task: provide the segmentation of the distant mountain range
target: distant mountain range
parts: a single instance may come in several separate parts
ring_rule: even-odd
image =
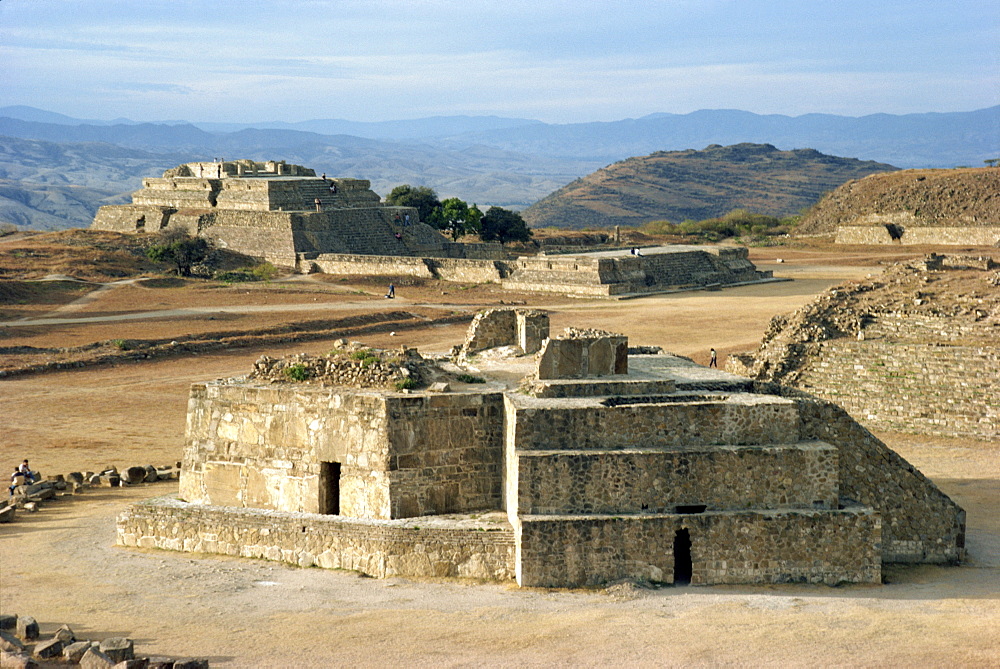
[[[51,189],[82,185],[117,199],[140,187],[139,176],[154,176],[181,161],[219,157],[287,160],[340,176],[370,179],[375,190],[383,195],[400,183],[431,186],[443,197],[455,196],[480,204],[522,209],[567,183],[614,161],[660,151],[698,149],[712,144],[769,143],[781,149],[813,148],[821,152],[908,167],[978,166],[1000,154],[1000,106],[969,112],[892,115],[881,114],[858,118],[820,114],[800,116],[761,115],[735,110],[704,110],[683,115],[661,114],[604,123],[550,124],[519,118],[454,116],[367,123],[331,119],[298,122],[218,123],[107,121],[79,119],[30,107],[0,107],[0,173],[8,195],[0,195],[0,221],[17,209],[16,223],[30,227],[53,227],[66,214],[65,227],[90,224],[83,213],[72,214],[61,204],[44,216],[32,214],[31,201],[40,206],[53,198]],[[116,150],[126,166],[121,168],[108,158]],[[78,193],[96,209],[95,193]],[[69,181],[61,187],[52,180],[60,173]],[[36,141],[30,149],[15,140]]]
[[[813,204],[826,192],[848,181],[879,172],[897,171],[893,165],[826,155],[811,149],[781,151],[769,144],[744,143],[725,147],[714,145],[700,151],[659,152],[618,162],[572,182],[523,211],[523,216],[531,227],[588,228],[616,225],[639,226],[650,221],[665,220],[675,223],[721,216],[737,208],[778,217],[796,214]]]

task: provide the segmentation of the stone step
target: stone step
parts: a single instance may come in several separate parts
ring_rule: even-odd
[[[679,510],[733,510],[790,508],[813,509],[836,509],[838,501],[838,450],[820,440],[795,443],[746,446],[651,447],[608,450],[558,450],[516,451],[512,470],[508,469],[509,490],[516,491],[517,514],[549,514],[673,513]]]

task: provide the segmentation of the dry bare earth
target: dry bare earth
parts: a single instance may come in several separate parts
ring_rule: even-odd
[[[288,567],[270,562],[114,548],[113,516],[131,501],[172,491],[176,484],[163,483],[117,491],[96,490],[52,504],[0,527],[0,610],[36,616],[46,633],[67,622],[83,637],[132,636],[141,653],[208,656],[214,666],[453,665],[844,665],[987,666],[1000,664],[1000,527],[995,510],[1000,497],[1000,459],[997,444],[959,442],[901,435],[881,435],[969,511],[969,563],[960,567],[924,567],[890,570],[888,585],[833,588],[800,586],[637,589],[622,585],[603,592],[522,590],[506,585],[362,578],[353,573]],[[5,328],[1,343],[54,346],[118,337],[153,338],[196,332],[293,321],[316,308],[346,315],[393,309],[461,310],[518,298],[553,310],[553,326],[582,325],[626,332],[633,343],[656,344],[706,363],[710,345],[724,352],[754,348],[773,314],[793,310],[830,285],[875,271],[887,251],[851,250],[836,258],[821,250],[778,250],[754,253],[759,266],[796,277],[796,282],[654,297],[615,303],[506,295],[487,287],[404,287],[394,304],[382,299],[375,285],[307,282],[235,290],[185,286],[145,291],[126,284],[103,292],[71,311],[74,317],[215,305],[215,322],[202,311],[156,319]],[[237,349],[0,380],[3,429],[0,446],[8,468],[27,455],[43,473],[140,463],[165,464],[179,459],[189,383],[247,372],[261,350]],[[462,324],[364,336],[374,346],[396,346],[402,341],[428,351],[442,351],[463,337]],[[329,351],[331,341],[319,340],[271,349],[267,353]]]

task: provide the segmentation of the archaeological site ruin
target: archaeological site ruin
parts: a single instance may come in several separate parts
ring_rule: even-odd
[[[553,292],[594,297],[618,297],[694,288],[774,281],[771,272],[760,271],[749,261],[746,247],[673,246],[644,249],[642,255],[630,255],[626,250],[509,258],[501,245],[494,243],[469,244],[452,242],[419,220],[416,208],[388,206],[372,191],[368,180],[318,177],[312,169],[277,161],[240,160],[188,163],[166,171],[161,178],[144,178],[142,189],[132,194],[132,204],[100,207],[91,229],[133,233],[178,229],[213,241],[216,245],[302,272],[417,277],[478,283],[493,282],[513,290]]]
[[[955,563],[964,557],[965,513],[930,481],[833,403],[792,389],[707,368],[649,347],[630,347],[626,335],[574,328],[553,336],[545,311],[506,308],[486,310],[475,317],[464,343],[447,356],[425,357],[411,348],[381,351],[343,340],[325,357],[260,358],[249,375],[192,386],[179,494],[137,503],[117,518],[118,544],[259,558],[307,566],[356,570],[376,577],[408,576],[463,577],[544,587],[594,586],[627,579],[671,584],[880,583],[884,564]]]

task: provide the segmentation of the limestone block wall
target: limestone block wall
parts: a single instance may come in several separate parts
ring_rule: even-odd
[[[184,463],[180,485],[180,496],[188,502],[312,513],[333,513],[325,507],[324,486],[339,486],[339,514],[346,517],[382,519],[500,509],[502,505],[503,400],[499,394],[441,394],[401,395],[327,390],[315,387],[234,385],[215,383],[193,385],[189,404]],[[340,472],[336,482],[322,479],[332,463]]]
[[[149,206],[125,205],[107,205],[99,208],[91,227],[92,229],[127,233],[144,232],[157,232],[167,226],[170,216],[175,210]]]
[[[838,505],[838,465],[836,448],[820,441],[791,445],[734,447],[730,446],[668,450],[636,448],[616,451],[521,451],[517,457],[517,514],[558,514],[673,513],[677,506],[701,505],[711,510],[802,508],[836,509]]]
[[[507,396],[508,429],[519,450],[547,450],[626,449],[641,444],[647,447],[688,447],[721,444],[735,445],[792,444],[800,441],[798,412],[794,402],[786,398],[738,393],[732,393],[723,401],[698,401],[695,396],[688,401],[667,401],[609,406],[597,400],[580,398],[557,398],[537,399],[525,396]]]
[[[479,283],[500,282],[502,275],[502,263],[495,261],[421,257],[402,257],[379,255],[334,254],[323,253],[313,257],[305,256],[296,261],[299,271],[319,271],[332,274],[391,276],[409,276],[450,281]]]
[[[375,577],[457,577],[506,581],[513,580],[515,555],[512,529],[508,527],[471,527],[466,529],[422,523],[418,526],[411,523],[367,522],[327,515],[300,514],[189,504],[168,497],[148,500],[130,507],[117,518],[117,545],[226,555],[277,561],[308,567],[355,570]]]
[[[1000,346],[927,345],[877,340],[836,340],[822,343],[801,376],[800,386],[826,399],[834,401],[865,424],[874,428],[946,436],[992,440],[1000,438]],[[948,339],[938,333],[949,333],[951,338],[962,339],[963,333],[952,328],[948,330],[936,330],[937,339]],[[881,328],[892,329],[893,323],[882,323]],[[904,325],[910,334],[914,329]]]
[[[784,393],[795,396],[801,421],[801,431],[803,439],[819,439],[838,447],[840,496],[877,510],[883,520],[881,551],[883,560],[887,562],[914,563],[950,563],[959,561],[964,556],[965,536],[965,512],[914,467],[876,438],[838,406],[774,384],[762,384],[768,392]]]
[[[172,208],[210,208],[215,206],[217,197],[222,183],[221,179],[203,178],[167,179],[162,178],[145,178],[143,182],[143,189],[132,193],[132,204],[139,206],[154,206]]]
[[[537,364],[537,378],[541,380],[600,377],[614,375],[623,375],[628,373],[628,338],[623,335],[607,335],[590,337],[576,336],[561,338],[549,338],[543,343]]]
[[[214,384],[194,384],[188,406],[185,449],[180,485],[181,499],[195,503],[313,513],[320,512],[320,476],[323,462],[340,463],[340,515],[364,518],[390,518],[390,466],[384,399],[376,395],[342,394],[316,389],[301,392],[293,387]]]
[[[386,397],[387,431],[390,453],[389,472],[392,519],[418,516],[502,509],[503,419],[503,399],[500,393],[450,393]]]
[[[515,531],[517,539],[517,576],[520,586],[563,587],[594,585],[628,578],[664,582],[674,582],[674,538],[678,530],[687,529],[690,536],[691,584],[827,583],[832,585],[844,582],[879,583],[881,579],[880,539],[882,530],[879,515],[857,507],[835,511],[745,512],[709,512],[693,515],[561,518],[540,516],[525,517]]]
[[[216,210],[210,212],[181,210],[172,216],[169,223],[170,227],[185,227],[191,235],[200,236],[210,240],[217,246],[260,258],[281,266],[293,266],[295,257],[295,250],[292,231],[299,223],[299,215],[285,212]]]
[[[838,226],[835,242],[841,244],[856,244],[860,245],[877,244],[926,245],[931,244],[989,246],[1000,244],[1000,226],[963,226],[929,227],[903,226],[903,232],[899,240],[894,240],[884,225]]]
[[[484,350],[504,346],[520,346],[525,355],[538,352],[549,333],[549,321],[548,314],[538,310],[503,308],[491,308],[479,312],[473,319],[462,347],[463,354],[468,355]]]

